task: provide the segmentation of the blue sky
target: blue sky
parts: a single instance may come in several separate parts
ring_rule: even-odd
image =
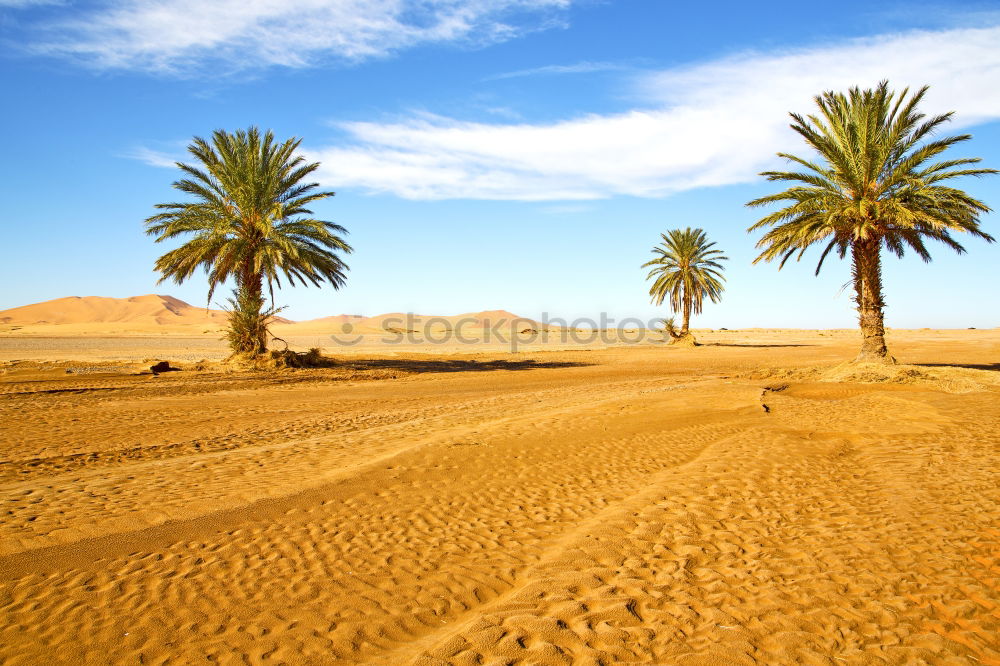
[[[4,147],[0,309],[71,295],[125,296],[164,292],[203,305],[207,288],[200,276],[183,285],[157,284],[152,262],[164,249],[143,234],[142,222],[156,203],[176,199],[170,185],[190,137],[254,124],[302,139],[307,156],[322,163],[318,178],[338,195],[316,207],[317,216],[345,225],[356,250],[345,289],[284,289],[277,298],[291,318],[404,311],[439,314],[502,308],[527,316],[656,317],[640,265],[668,227],[701,226],[730,257],[724,302],[708,306],[696,324],[707,326],[847,327],[855,325],[844,262],[831,262],[813,278],[815,254],[794,266],[752,265],[755,239],[744,232],[756,215],[742,204],[774,189],[755,174],[779,164],[775,151],[805,152],[787,126],[787,111],[810,111],[812,94],[889,79],[895,86],[931,84],[926,111],[957,111],[949,132],[971,132],[975,138],[955,151],[1000,169],[1000,2],[894,3],[842,2],[835,13],[816,3],[685,3],[662,0],[583,1],[561,0],[308,0],[51,2],[0,0],[0,45]],[[938,247],[929,266],[912,257],[885,260],[888,326],[997,327],[1000,301],[996,291],[1000,246],[969,239],[965,257]],[[992,207],[1000,207],[1000,176],[961,184]],[[994,212],[982,219],[985,230],[1000,237],[1000,216]]]

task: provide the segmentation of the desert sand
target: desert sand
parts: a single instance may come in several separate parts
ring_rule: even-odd
[[[1000,664],[1000,331],[892,331],[888,341],[902,365],[886,370],[841,365],[857,352],[857,333],[835,331],[702,331],[700,348],[672,349],[650,336],[639,343],[545,344],[516,353],[476,344],[446,350],[424,343],[326,349],[339,360],[331,369],[242,372],[214,362],[226,353],[214,334],[150,335],[88,337],[10,332],[0,337],[0,532],[0,663],[578,664]],[[155,376],[140,373],[151,359],[169,359],[182,370]]]

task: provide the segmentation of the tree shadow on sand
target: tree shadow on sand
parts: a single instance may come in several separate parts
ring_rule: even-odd
[[[413,373],[508,371],[519,371],[541,369],[551,369],[590,366],[594,364],[577,362],[541,362],[532,360],[514,361],[496,360],[486,361],[464,360],[383,359],[366,359],[341,362],[337,366],[359,370],[390,369]]]
[[[751,348],[780,348],[803,347],[813,347],[818,345],[810,344],[768,344],[738,343],[720,343],[701,343],[701,346]]]
[[[1000,372],[1000,363],[989,363],[981,364],[971,363],[967,364],[959,363],[917,363],[916,366],[925,367],[952,367]]]

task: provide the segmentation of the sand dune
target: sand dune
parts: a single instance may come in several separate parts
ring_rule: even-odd
[[[836,364],[856,349],[855,337],[732,337],[726,343],[683,350],[648,347],[510,355],[351,356],[329,370],[267,374],[182,371],[154,378],[109,365],[107,374],[63,374],[66,364],[6,363],[0,376],[0,550],[0,661],[7,663],[222,663],[543,664],[581,663],[738,664],[997,664],[1000,597],[1000,384],[997,331],[966,332],[946,337],[894,336],[893,352],[909,365],[880,375],[848,372]]]
[[[155,326],[170,325],[224,325],[227,317],[223,311],[195,307],[179,299],[166,295],[150,294],[121,299],[94,296],[82,297],[68,297],[0,311],[0,323],[16,325],[110,323],[124,323]]]
[[[149,334],[178,333],[187,335],[218,331],[226,326],[227,316],[223,311],[193,306],[172,296],[151,294],[121,299],[95,296],[62,298],[0,311],[0,332],[24,335]],[[279,317],[275,318],[276,330],[285,335],[330,333],[343,330],[346,324],[350,330],[374,334],[389,330],[439,331],[456,329],[469,330],[491,327],[502,329],[533,327],[535,322],[503,310],[490,310],[449,316],[423,315],[397,312],[371,316],[343,314],[300,321]]]

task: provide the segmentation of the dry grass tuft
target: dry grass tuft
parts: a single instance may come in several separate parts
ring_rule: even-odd
[[[233,354],[222,363],[227,366],[256,371],[270,370],[329,368],[337,366],[335,360],[322,354],[319,348],[312,348],[306,352],[297,352],[286,348],[281,350],[271,350],[263,354]]]
[[[691,333],[678,337],[672,339],[669,344],[673,346],[685,348],[698,346],[699,344]]]

